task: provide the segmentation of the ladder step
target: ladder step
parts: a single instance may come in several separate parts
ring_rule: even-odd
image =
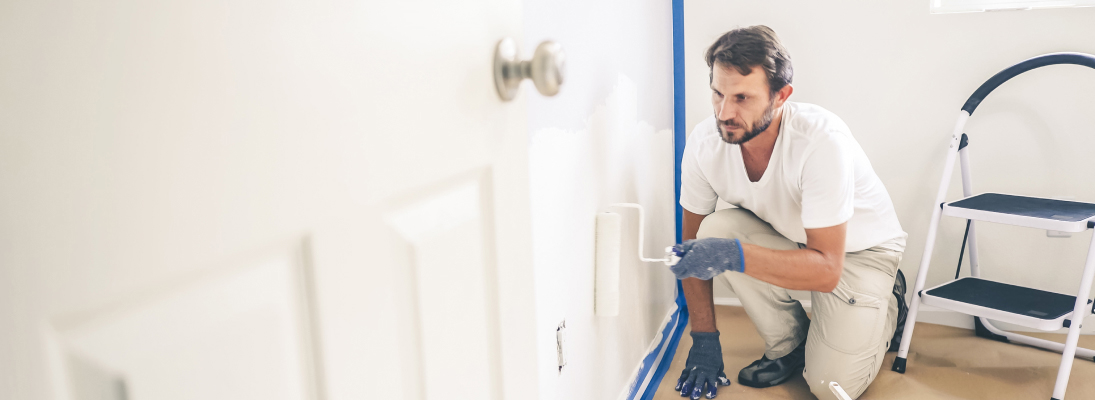
[[[1069,232],[1081,232],[1087,229],[1089,221],[1095,221],[1095,204],[1081,202],[992,193],[984,193],[943,204],[943,215],[1042,229]]]
[[[1047,331],[1062,329],[1065,320],[1072,316],[1076,297],[1063,294],[971,277],[964,277],[923,291],[922,300],[924,304],[977,316]]]

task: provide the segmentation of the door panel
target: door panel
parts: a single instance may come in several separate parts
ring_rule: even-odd
[[[443,390],[474,397],[526,398],[536,390],[525,114],[523,99],[503,104],[494,92],[491,61],[495,42],[506,36],[520,37],[521,15],[519,0],[419,1],[408,2],[203,0],[161,3],[120,0],[95,3],[53,0],[40,2],[0,2],[0,279],[0,302],[0,399],[84,399],[117,397],[123,389],[129,400],[164,398],[311,398],[328,399],[437,398]],[[476,193],[452,214],[465,216],[453,225],[416,227],[447,216],[393,221],[394,216],[432,212],[415,206],[465,186]],[[306,237],[309,245],[294,247],[310,272],[308,279],[263,276],[288,267],[290,258],[251,262],[248,254],[279,254]],[[288,282],[305,282],[311,301],[300,301]],[[480,385],[477,391],[452,392],[449,385]],[[307,318],[294,309],[302,303],[315,307]],[[292,345],[308,336],[312,345]]]
[[[408,263],[396,267],[410,270],[414,277],[417,309],[418,347],[423,361],[421,375],[426,399],[499,399],[501,382],[499,357],[496,273],[484,253],[491,249],[490,220],[484,217],[493,211],[481,199],[485,194],[478,179],[472,179],[433,193],[417,196],[407,205],[391,213],[387,221],[399,234],[409,252]],[[477,178],[490,176],[482,173]]]
[[[175,287],[150,290],[148,295],[130,299],[101,310],[58,318],[50,324],[53,354],[51,370],[62,374],[54,378],[67,393],[63,398],[76,400],[102,398],[104,392],[114,393],[112,399],[262,399],[311,400],[317,397],[313,367],[313,347],[306,265],[299,244],[255,260],[216,268],[215,272],[181,282]]]

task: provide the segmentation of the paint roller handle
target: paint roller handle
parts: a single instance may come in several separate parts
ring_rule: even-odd
[[[676,265],[681,259],[684,255],[683,250],[678,249],[677,246],[669,246],[665,248],[666,256],[663,262],[667,266],[671,267]]]
[[[644,211],[642,205],[635,203],[611,203],[609,207],[618,207],[631,208],[638,211],[638,257],[641,261],[648,262],[662,262],[669,266],[675,265],[680,258],[680,255],[673,256],[672,246],[666,250],[666,257],[662,259],[648,258],[643,255],[644,243],[643,237],[644,235]]]

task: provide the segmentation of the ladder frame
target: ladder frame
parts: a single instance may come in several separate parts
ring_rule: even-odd
[[[947,157],[933,209],[926,241],[913,291],[912,299],[897,356],[891,370],[901,373],[905,372],[908,353],[921,301],[920,293],[924,289],[944,204],[956,160],[960,163],[963,193],[964,197],[973,196],[973,191],[969,163],[968,136],[963,132],[966,122],[980,103],[992,90],[1013,77],[1029,70],[1049,65],[1062,64],[1074,64],[1095,68],[1095,56],[1078,53],[1054,53],[1035,57],[1014,65],[998,73],[980,86],[964,105],[955,125],[947,152]],[[1079,287],[1065,344],[1058,343],[1002,330],[993,325],[988,319],[974,316],[977,335],[1005,342],[1024,344],[1062,353],[1062,357],[1052,396],[1052,400],[1063,400],[1074,358],[1079,357],[1095,360],[1095,351],[1077,346],[1082,324],[1088,312],[1088,302],[1095,273],[1095,235],[1093,233]],[[980,277],[980,271],[975,220],[969,220],[968,242],[970,273],[972,277]],[[1088,221],[1087,229],[1095,228],[1095,221]]]

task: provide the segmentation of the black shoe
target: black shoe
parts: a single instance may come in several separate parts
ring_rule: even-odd
[[[898,305],[898,316],[896,329],[890,342],[889,351],[897,351],[900,346],[908,312],[908,307],[905,300],[906,286],[906,282],[902,272],[898,269],[896,276],[895,283],[893,289],[893,295],[896,297]]]
[[[771,360],[764,356],[741,370],[738,376],[739,383],[746,386],[757,388],[765,388],[781,384],[793,376],[796,372],[801,371],[805,363],[805,353],[806,341],[804,341],[790,353],[775,360]]]

